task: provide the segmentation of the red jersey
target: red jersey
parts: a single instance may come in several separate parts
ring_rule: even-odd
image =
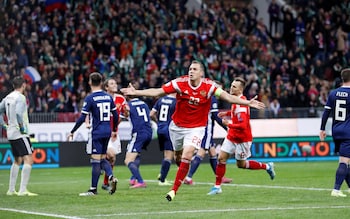
[[[114,99],[114,102],[116,106],[116,110],[119,116],[119,119],[118,124],[121,121],[121,117],[124,112],[125,106],[127,105],[127,101],[126,101],[125,97],[119,94],[115,94],[113,95]],[[111,127],[113,127],[113,119],[111,119]]]
[[[114,100],[117,110],[118,114],[120,115],[124,113],[125,106],[127,105],[127,102],[124,96],[119,94],[115,94],[114,96]]]
[[[211,106],[211,95],[212,97],[219,86],[209,79],[201,79],[200,84],[196,87],[190,86],[190,80],[188,76],[182,76],[171,81],[162,86],[165,93],[177,93],[176,98],[176,105],[174,113],[172,119],[176,125],[180,127],[191,128],[205,126],[207,125],[209,111]]]
[[[228,125],[227,139],[235,143],[251,142],[252,140],[252,135],[250,123],[250,110],[249,106],[234,104],[232,104],[231,109],[232,110],[227,113],[228,115],[226,116],[231,116],[232,121],[233,122]],[[239,97],[242,99],[246,99],[246,97],[242,95]]]

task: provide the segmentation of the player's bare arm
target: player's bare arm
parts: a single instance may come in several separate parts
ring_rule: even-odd
[[[122,88],[121,91],[124,95],[139,96],[145,96],[152,97],[163,96],[165,93],[163,89],[161,88],[152,88],[141,90],[137,90],[131,85],[133,84],[128,84],[130,85],[126,88]]]
[[[240,98],[237,96],[228,94],[227,92],[223,90],[220,94],[219,98],[233,104],[247,105],[254,108],[261,109],[265,108],[265,104],[257,100],[256,101],[257,96],[249,100],[245,100]]]

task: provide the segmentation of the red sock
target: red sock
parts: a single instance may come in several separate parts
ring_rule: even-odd
[[[108,177],[106,173],[104,175],[104,182],[103,183],[104,185],[108,185],[109,183]]]
[[[174,184],[172,188],[175,192],[176,193],[181,185],[188,172],[190,164],[190,161],[188,160],[182,160],[179,167],[177,171],[176,177],[174,181]]]
[[[215,185],[221,185],[223,176],[225,175],[226,169],[226,163],[218,163],[216,167],[216,181]]]
[[[109,182],[107,174],[105,172],[104,179],[104,183],[103,181],[104,185],[109,185]],[[111,165],[112,171],[114,166],[114,165],[111,164]]]
[[[246,169],[250,169],[255,170],[262,169],[266,170],[266,164],[252,160],[248,161],[247,160]]]

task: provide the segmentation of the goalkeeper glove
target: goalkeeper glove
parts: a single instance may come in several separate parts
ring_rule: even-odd
[[[9,125],[3,124],[2,127],[4,130],[7,130],[8,126]]]
[[[27,129],[26,131],[25,127],[21,126],[19,130],[20,130],[21,134],[27,134]]]

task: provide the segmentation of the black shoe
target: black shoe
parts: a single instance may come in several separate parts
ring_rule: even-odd
[[[113,177],[112,178],[110,181],[110,189],[109,194],[112,194],[110,195],[114,194],[117,189],[117,182],[118,182],[117,178]]]

